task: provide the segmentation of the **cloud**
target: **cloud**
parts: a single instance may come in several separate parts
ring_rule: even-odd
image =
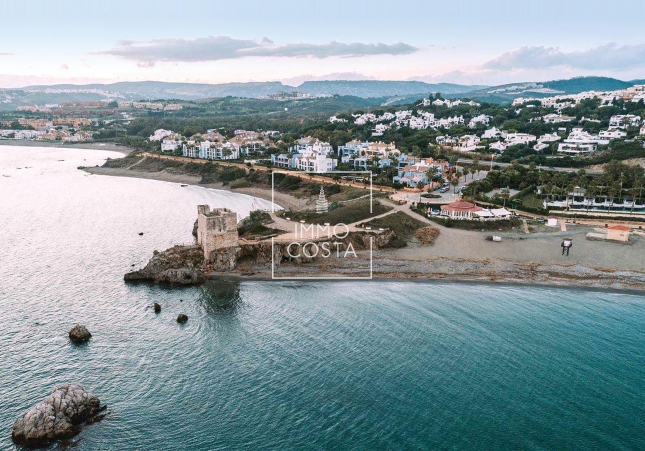
[[[65,70],[65,71],[69,70],[69,68],[67,64],[66,63],[62,63],[60,67],[61,70]]]
[[[119,41],[114,48],[96,54],[111,55],[143,63],[168,62],[193,62],[212,61],[252,57],[311,57],[315,58],[342,57],[360,57],[374,55],[402,55],[415,53],[419,49],[403,42],[392,44],[374,43],[344,43],[332,41],[326,44],[319,44],[301,43],[278,45],[266,37],[261,40],[249,40],[237,39],[226,36],[211,36],[192,40],[176,38],[152,40],[138,43],[131,41]]]
[[[13,53],[5,52],[0,52],[0,56],[10,56],[14,55]]]
[[[505,53],[494,59],[484,63],[483,68],[497,70],[534,69],[563,66],[577,69],[596,70],[622,70],[645,67],[645,44],[627,45],[620,45],[613,43],[582,51],[564,52],[558,47],[545,47],[541,46],[523,47],[517,50]]]

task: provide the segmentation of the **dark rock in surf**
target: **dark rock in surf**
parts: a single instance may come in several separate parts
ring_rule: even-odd
[[[78,324],[69,331],[68,335],[70,340],[74,343],[82,343],[86,342],[91,338],[91,334],[85,326],[79,325]]]

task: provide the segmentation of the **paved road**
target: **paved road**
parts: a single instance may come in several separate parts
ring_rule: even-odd
[[[581,169],[585,169],[586,173],[593,175],[599,175],[604,173],[602,171],[594,170],[589,170],[585,168],[578,168],[556,167],[552,169],[548,166],[544,165],[539,167],[544,170],[550,170],[558,172],[576,172]],[[472,164],[473,160],[464,158],[459,158],[457,163],[461,163]],[[506,167],[511,166],[511,163],[494,162],[494,160],[493,165],[497,165],[501,167]],[[490,167],[490,161],[480,160],[480,165],[487,168]],[[527,167],[530,165],[524,164],[521,165]]]

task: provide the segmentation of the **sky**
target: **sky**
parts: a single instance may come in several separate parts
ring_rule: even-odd
[[[349,0],[338,1],[236,0],[109,0],[105,1],[71,0],[0,0],[0,87],[9,88],[35,84],[115,82],[148,80],[211,83],[281,81],[295,86],[306,80],[343,79],[412,80],[485,85],[548,80],[590,75],[609,76],[625,80],[645,79],[645,1],[625,0],[615,3],[593,0],[485,0],[460,1],[408,0],[404,2]]]

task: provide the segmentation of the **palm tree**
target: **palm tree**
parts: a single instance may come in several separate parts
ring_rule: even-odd
[[[592,182],[592,183],[588,185],[586,192],[585,198],[587,206],[586,210],[588,213],[589,209],[590,203],[588,199],[591,198],[591,203],[595,203],[595,197],[597,193],[598,189],[597,184]]]
[[[607,210],[608,212],[613,205],[615,196],[620,193],[620,186],[619,182],[615,182],[610,185],[609,190],[610,199],[610,203]]]
[[[453,177],[450,183],[453,187],[453,194],[456,194],[456,188],[459,184],[459,180],[457,177]]]
[[[503,200],[503,208],[505,208],[505,204],[506,202],[510,197],[510,192],[509,187],[502,189],[500,194]]]

